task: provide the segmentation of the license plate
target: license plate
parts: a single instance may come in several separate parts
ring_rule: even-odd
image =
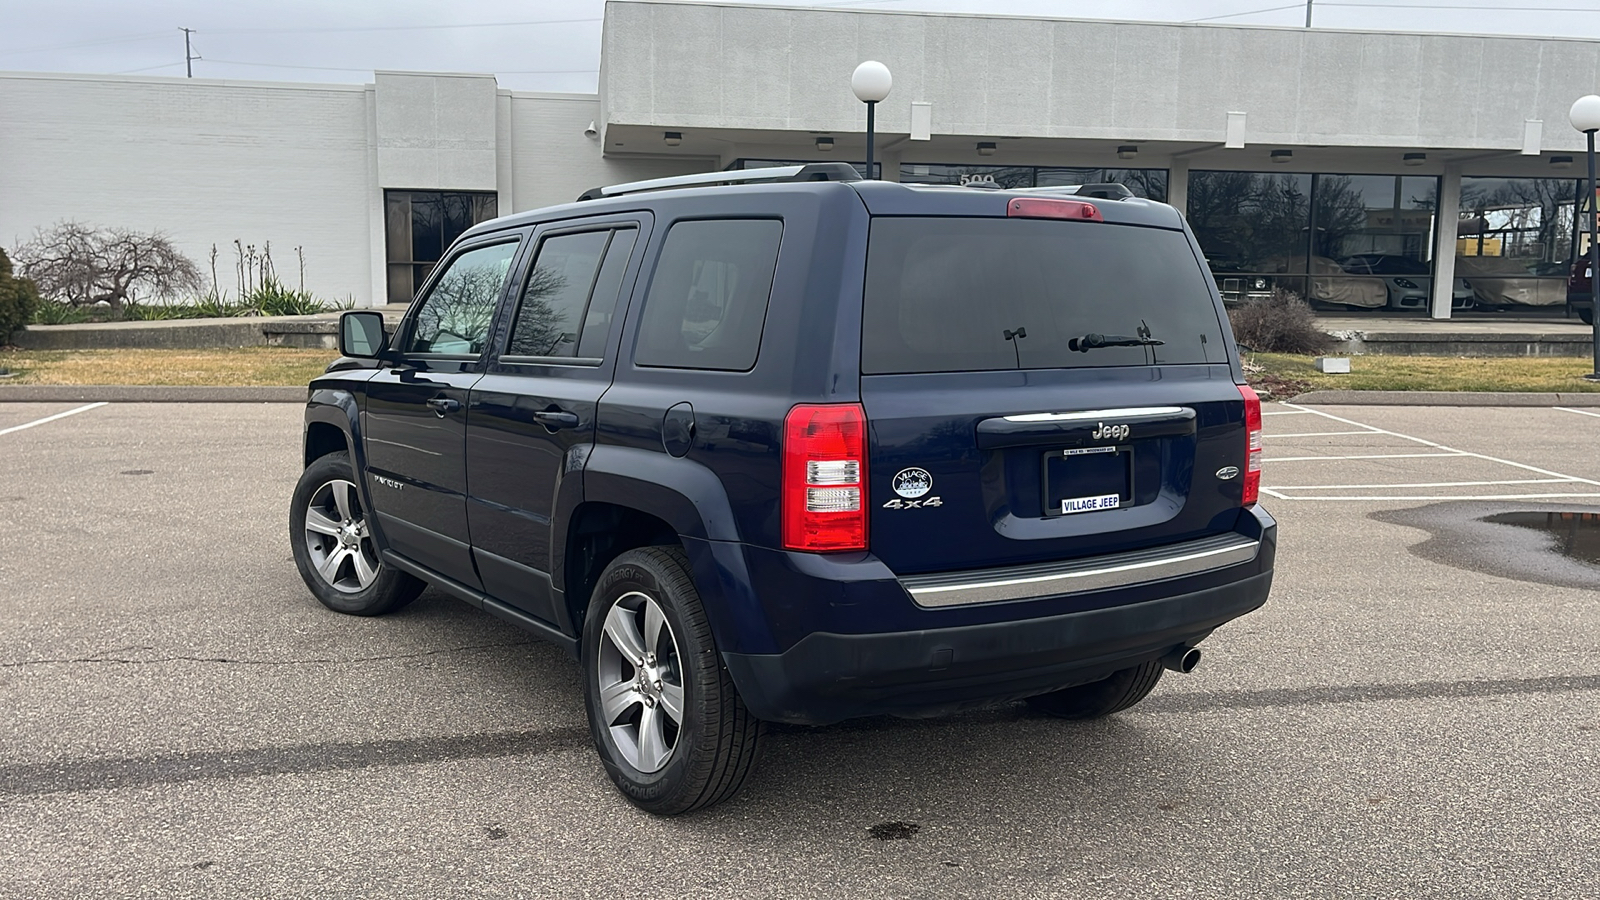
[[[1133,501],[1131,448],[1114,446],[1056,450],[1046,453],[1041,472],[1045,516],[1114,509],[1128,505]]]
[[[1062,499],[1059,512],[1064,515],[1092,511],[1118,508],[1121,503],[1121,497],[1118,493],[1100,496]]]

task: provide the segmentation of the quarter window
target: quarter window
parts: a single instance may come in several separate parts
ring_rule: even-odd
[[[469,250],[453,259],[422,300],[406,349],[407,353],[454,355],[478,355],[484,347],[497,303],[517,248],[517,242],[507,242]]]
[[[757,358],[782,232],[780,220],[696,220],[676,223],[667,235],[644,306],[635,361],[642,366],[739,371],[750,370]]]

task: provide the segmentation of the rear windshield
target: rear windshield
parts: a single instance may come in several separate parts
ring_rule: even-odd
[[[1111,224],[1012,218],[875,218],[871,226],[864,304],[862,372],[876,374],[1226,362],[1227,356],[1207,277],[1182,232]],[[1089,335],[1141,343],[1131,346],[1095,346]]]

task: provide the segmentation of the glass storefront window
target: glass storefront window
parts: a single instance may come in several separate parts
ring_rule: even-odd
[[[497,216],[498,198],[494,192],[456,192],[385,190],[387,282],[387,303],[409,303],[433,267],[453,241],[472,226]]]
[[[1118,183],[1127,186],[1135,196],[1160,202],[1167,202],[1168,171],[1164,169],[1130,168],[1081,168],[1041,167],[1036,170],[1035,186],[1079,185],[1101,183]]]
[[[1166,202],[1168,171],[1164,169],[1083,168],[908,163],[900,165],[900,182],[905,183],[942,184],[992,183],[1007,189],[1036,187],[1073,186],[1086,184],[1115,183],[1125,184],[1136,197]]]
[[[1425,310],[1429,307],[1438,179],[1427,177],[1382,175],[1290,174],[1210,171],[1190,173],[1188,218],[1227,303],[1267,296],[1276,286],[1295,292],[1320,309],[1342,312],[1369,310]]]
[[[1476,309],[1549,308],[1565,307],[1566,278],[1573,258],[1576,205],[1581,196],[1581,182],[1575,179],[1464,177],[1456,239],[1456,272],[1470,287]]]

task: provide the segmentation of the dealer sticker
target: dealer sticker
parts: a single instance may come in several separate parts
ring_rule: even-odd
[[[1099,496],[1065,499],[1061,501],[1061,514],[1068,514],[1116,508],[1120,507],[1120,494],[1115,494]]]

